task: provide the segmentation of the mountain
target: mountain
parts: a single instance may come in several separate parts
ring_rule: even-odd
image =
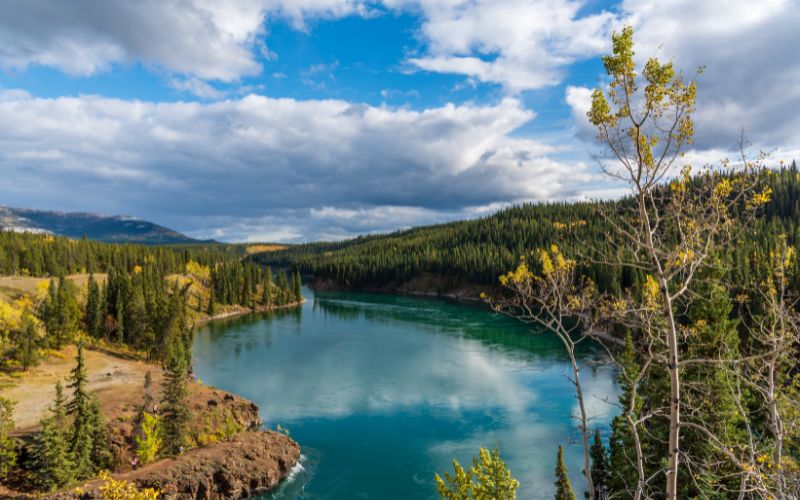
[[[21,231],[59,235],[74,238],[86,237],[93,240],[121,243],[161,244],[196,243],[201,242],[185,235],[154,223],[127,216],[106,216],[92,213],[44,211],[9,207],[0,205],[0,228],[4,230]]]

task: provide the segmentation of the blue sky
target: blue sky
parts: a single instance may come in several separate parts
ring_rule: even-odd
[[[698,140],[691,158],[711,163],[730,153],[743,126],[755,149],[767,149],[778,159],[795,158],[800,140],[798,117],[787,116],[786,109],[800,109],[800,62],[791,47],[792,28],[800,19],[797,3],[786,0],[760,2],[664,0],[609,2],[569,0],[245,0],[237,2],[186,0],[127,2],[120,0],[11,0],[0,6],[0,168],[13,180],[0,186],[0,205],[136,215],[197,236],[228,240],[301,241],[331,239],[487,214],[513,203],[594,198],[618,195],[622,188],[603,179],[590,158],[596,147],[584,118],[589,89],[604,83],[600,56],[609,50],[610,32],[628,23],[635,27],[638,53],[672,59],[684,71],[705,65],[698,105]]]

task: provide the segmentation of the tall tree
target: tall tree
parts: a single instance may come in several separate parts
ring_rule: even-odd
[[[90,336],[97,338],[103,337],[103,305],[101,300],[100,289],[93,275],[94,274],[90,274],[88,279],[87,288],[87,297],[85,311],[85,319],[86,329]]]
[[[35,435],[32,450],[32,458],[34,474],[34,483],[43,489],[50,490],[61,487],[76,479],[70,453],[68,424],[66,416],[65,399],[61,382],[56,383],[56,397],[50,408],[49,414],[40,421],[40,431]]]
[[[610,472],[609,467],[607,451],[602,441],[599,430],[596,429],[590,453],[592,464],[591,472],[593,485],[596,493],[594,498],[602,499],[608,496]]]
[[[295,302],[299,302],[302,298],[302,282],[301,277],[299,271],[295,271],[293,275],[293,298]]]
[[[83,478],[91,476],[95,471],[93,459],[95,445],[94,441],[96,433],[95,425],[96,421],[94,413],[92,396],[88,393],[87,386],[88,382],[83,353],[83,344],[79,343],[77,348],[76,365],[71,372],[68,388],[72,390],[72,398],[67,405],[67,413],[73,418],[72,431],[70,438],[70,452],[74,462],[74,470],[77,478]]]
[[[187,379],[187,366],[185,357],[178,355],[174,355],[168,360],[165,376],[165,383],[162,402],[161,422],[163,431],[163,446],[166,453],[173,455],[181,454],[186,443],[190,413],[187,401],[188,396]]]
[[[76,286],[69,280],[67,280],[61,275],[58,281],[56,317],[56,329],[55,346],[58,350],[66,343],[72,342],[78,330],[78,321],[80,317]]]
[[[4,477],[9,473],[16,463],[17,457],[15,440],[9,436],[14,428],[13,413],[14,403],[8,399],[0,397],[0,477]]]
[[[571,485],[566,465],[563,458],[563,447],[559,445],[557,455],[557,462],[555,471],[556,479],[556,489],[555,500],[576,500],[576,497]]]
[[[32,314],[24,314],[23,322],[24,328],[17,336],[16,348],[17,352],[17,358],[20,362],[24,371],[28,370],[28,368],[36,364],[38,360],[38,350],[40,341],[39,328],[35,319]]]

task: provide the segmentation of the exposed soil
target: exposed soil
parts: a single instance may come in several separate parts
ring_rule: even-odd
[[[215,444],[193,450],[177,458],[164,460],[127,473],[112,475],[116,479],[124,479],[140,487],[155,488],[166,498],[193,499],[243,498],[266,492],[277,486],[280,480],[288,476],[300,457],[300,447],[288,437],[279,433],[269,432],[242,432],[230,441]],[[88,499],[101,498],[99,490],[102,481],[93,481],[81,487],[80,494],[73,489],[48,497],[54,499]]]
[[[38,283],[51,280],[49,278],[18,276],[0,276],[0,298],[10,299],[12,300],[18,297],[22,294],[34,294]],[[73,282],[81,289],[85,289],[88,282],[89,274],[77,274],[68,276],[67,279]],[[104,283],[108,275],[103,273],[94,274],[95,280],[100,284]]]
[[[280,479],[286,476],[299,458],[299,446],[283,434],[256,432],[261,424],[256,405],[245,399],[195,381],[190,382],[188,403],[193,417],[190,426],[190,439],[197,447],[174,459],[163,460],[132,471],[134,454],[134,419],[145,397],[144,376],[149,370],[152,378],[151,393],[156,399],[147,410],[157,413],[163,379],[162,371],[159,366],[109,352],[87,348],[84,353],[90,390],[97,395],[110,428],[111,444],[115,459],[115,477],[131,480],[138,484],[156,487],[166,495],[181,498],[239,498],[274,487]],[[76,347],[68,346],[27,372],[0,376],[0,394],[15,401],[15,436],[26,442],[36,430],[38,421],[52,401],[56,381],[65,381],[74,365]],[[24,485],[24,478],[19,485],[0,485],[0,498],[27,498],[26,492],[10,489]],[[87,491],[97,493],[97,483],[93,481]],[[62,498],[76,498],[73,485],[70,495]]]

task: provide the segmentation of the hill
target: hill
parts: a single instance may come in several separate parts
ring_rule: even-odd
[[[340,242],[325,242],[296,245],[268,252],[255,253],[249,257],[263,264],[294,268],[314,277],[317,287],[431,294],[476,294],[480,289],[498,285],[498,276],[514,268],[522,256],[555,243],[567,249],[573,254],[587,257],[581,271],[605,290],[616,292],[629,287],[643,277],[636,269],[591,264],[591,257],[598,255],[613,255],[618,246],[611,238],[615,231],[600,211],[613,212],[616,205],[631,202],[625,199],[614,202],[527,204],[509,208],[484,218],[415,228],[388,234],[364,236]],[[768,172],[764,179],[773,191],[772,200],[763,210],[751,231],[751,239],[729,249],[722,257],[732,261],[735,282],[743,282],[746,273],[759,271],[765,265],[765,259],[779,235],[784,234],[793,246],[800,241],[800,173],[795,165]]]
[[[200,242],[178,232],[151,222],[127,216],[106,216],[92,213],[44,211],[9,207],[0,205],[0,229],[14,231],[50,234],[76,238],[86,237],[93,240],[118,243],[165,244],[178,244],[195,243]]]

